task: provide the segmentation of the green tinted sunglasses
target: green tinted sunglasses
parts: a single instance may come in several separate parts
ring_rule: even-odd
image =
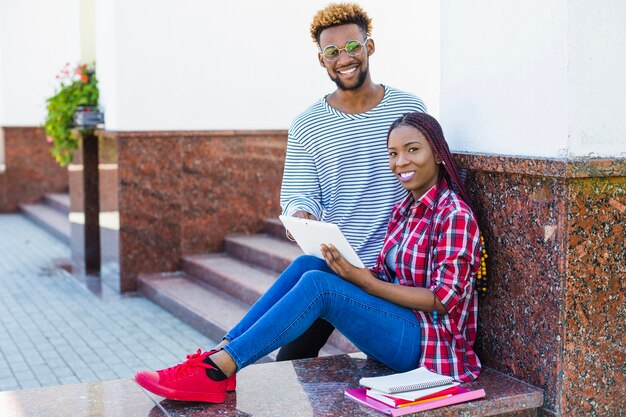
[[[367,37],[362,43],[356,40],[351,40],[347,42],[343,48],[339,48],[334,45],[330,45],[326,46],[323,50],[318,50],[325,60],[332,61],[336,61],[339,57],[341,51],[345,50],[350,56],[355,57],[360,55],[365,47],[365,43],[371,38]]]

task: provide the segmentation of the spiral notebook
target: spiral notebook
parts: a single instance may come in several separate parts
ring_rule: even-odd
[[[360,379],[358,383],[362,386],[380,391],[384,393],[391,394],[407,391],[411,391],[431,388],[444,385],[453,382],[453,378],[435,373],[430,371],[423,366],[414,370],[403,373],[399,373],[378,377],[369,377]]]

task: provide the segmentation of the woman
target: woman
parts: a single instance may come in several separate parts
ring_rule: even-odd
[[[303,256],[295,260],[214,350],[189,355],[184,363],[159,371],[139,371],[134,378],[141,386],[154,393],[175,400],[223,402],[227,391],[235,387],[235,372],[299,336],[318,318],[326,319],[367,355],[398,371],[406,371],[422,366],[460,381],[474,380],[480,372],[480,362],[473,349],[476,333],[477,304],[475,279],[480,270],[480,233],[465,190],[438,122],[427,114],[417,112],[404,115],[393,123],[388,133],[389,166],[409,194],[393,208],[383,248],[373,269],[357,268],[346,261],[333,246],[321,245],[325,261],[309,256]]]

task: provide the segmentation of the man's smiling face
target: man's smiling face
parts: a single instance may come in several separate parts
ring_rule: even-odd
[[[369,76],[369,56],[373,51],[373,41],[368,40],[358,56],[351,56],[344,50],[340,50],[338,59],[334,61],[326,59],[319,53],[319,58],[320,64],[326,69],[331,80],[335,82],[338,88],[342,90],[355,90],[361,87]],[[327,28],[321,32],[319,44],[321,50],[324,50],[327,46],[333,45],[340,49],[344,47],[348,41],[353,41],[364,42],[366,38],[359,28],[357,24],[346,24]]]

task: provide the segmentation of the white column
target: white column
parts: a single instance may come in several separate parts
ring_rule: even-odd
[[[95,52],[96,45],[95,40],[95,24],[96,20],[95,13],[95,0],[80,0],[80,58],[82,63],[90,63],[94,62],[96,57]]]
[[[626,81],[623,76],[626,65],[626,4],[618,0],[589,1],[585,0],[509,0],[505,1],[477,0],[463,2],[442,0],[441,7],[441,118],[445,132],[453,150],[540,157],[626,156]]]

